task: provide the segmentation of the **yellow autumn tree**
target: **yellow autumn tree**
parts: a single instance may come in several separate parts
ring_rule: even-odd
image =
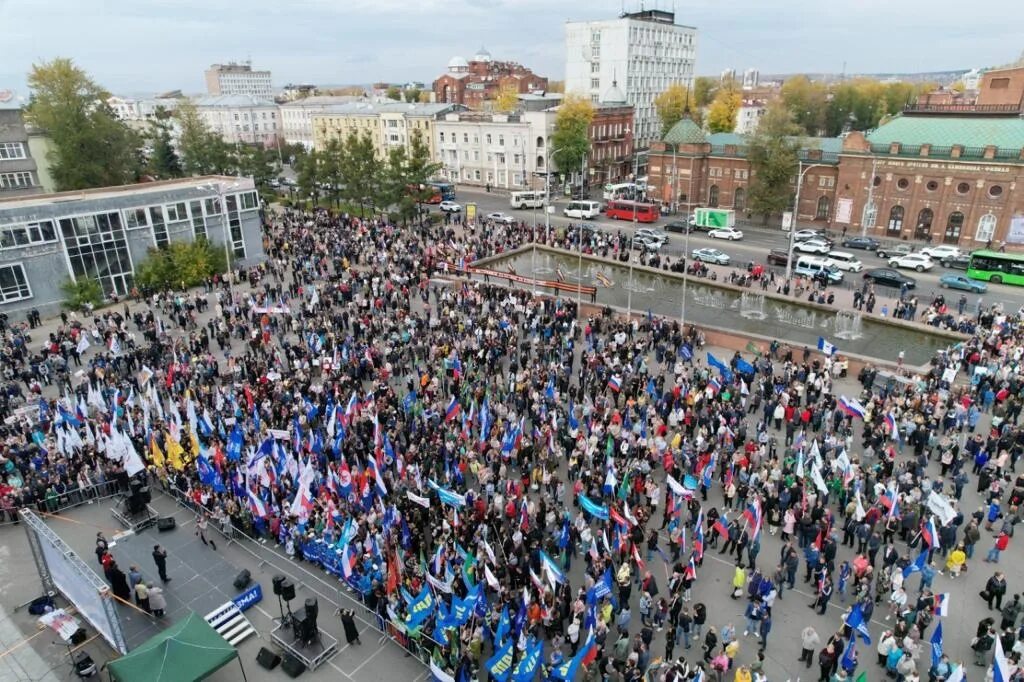
[[[513,84],[507,84],[499,90],[494,102],[494,110],[498,112],[509,112],[515,110],[518,104],[518,90]]]
[[[741,106],[741,95],[735,88],[722,86],[716,94],[710,106],[706,117],[708,130],[713,133],[724,132],[731,132],[735,129],[738,113]]]
[[[681,83],[673,83],[655,99],[655,108],[661,122],[661,131],[662,137],[682,118],[687,106],[693,107],[692,97],[685,85]]]

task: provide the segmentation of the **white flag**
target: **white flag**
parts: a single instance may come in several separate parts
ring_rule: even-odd
[[[485,565],[484,568],[485,578],[489,585],[496,590],[500,587],[500,583],[494,574],[490,570],[489,566]]]
[[[91,345],[86,335],[82,334],[78,343],[76,349],[79,354],[83,354]]]

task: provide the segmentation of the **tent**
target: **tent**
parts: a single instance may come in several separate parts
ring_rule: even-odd
[[[107,668],[112,680],[119,682],[192,682],[204,679],[234,659],[238,658],[238,651],[200,616],[192,612],[187,618],[151,638],[124,657],[108,663]]]

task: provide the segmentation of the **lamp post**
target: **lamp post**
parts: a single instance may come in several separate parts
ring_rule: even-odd
[[[545,196],[544,201],[545,223],[545,241],[550,241],[550,176],[551,172],[550,165],[550,159],[552,154],[563,150],[561,149],[552,149],[549,142],[548,145],[545,159]],[[532,230],[533,236],[533,247],[531,252],[534,274],[536,274],[535,260],[536,256],[536,220]],[[537,293],[536,284],[535,280],[534,292]]]
[[[638,221],[637,210],[637,194],[634,192],[633,207],[633,233],[629,240],[627,257],[629,265],[629,282],[627,286],[627,320],[631,320],[631,304],[633,285],[633,269],[632,254]],[[638,155],[634,153],[634,165],[633,182],[636,184],[638,167]]]
[[[229,218],[225,196],[225,182],[219,181],[203,185],[199,185],[198,189],[212,189],[217,192],[219,206],[220,208],[224,238],[223,237],[227,272],[226,274],[229,287],[229,292],[233,302],[233,278],[231,270],[231,239],[229,223]],[[234,189],[240,186],[238,182],[233,182],[228,187]],[[238,207],[236,202],[236,212]]]
[[[807,172],[817,167],[825,167],[825,165],[817,163],[809,165],[801,170],[803,162],[798,160],[798,174],[794,204],[794,209],[790,227],[788,253],[786,271],[786,281],[790,279],[792,274],[793,256],[795,241],[794,237],[798,227],[798,218],[800,193],[804,176]]]

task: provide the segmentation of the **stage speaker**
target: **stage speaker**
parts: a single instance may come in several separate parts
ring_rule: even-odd
[[[272,579],[273,589],[273,594],[280,596],[282,593],[282,583],[286,582],[286,577],[283,575],[275,575]]]
[[[249,586],[252,580],[250,571],[246,569],[240,572],[236,577],[233,584],[236,590],[242,590]]]
[[[261,647],[257,655],[256,660],[260,666],[267,670],[274,670],[281,662],[281,657],[271,650],[265,647]]]
[[[83,643],[87,640],[88,636],[86,630],[80,626],[71,636],[70,641],[71,645],[77,646]]]
[[[306,669],[305,664],[290,654],[287,654],[283,659],[281,665],[283,671],[290,677],[294,679],[301,675]]]
[[[148,485],[144,485],[140,490],[139,493],[142,500],[145,504],[150,504],[152,501],[151,490]]]
[[[311,618],[315,626],[318,615],[318,602],[316,598],[310,597],[305,600],[305,608],[307,616]]]
[[[291,581],[285,580],[281,585],[281,596],[286,602],[295,599],[296,594],[294,585]]]
[[[317,632],[316,621],[308,610],[304,609],[295,615],[294,630],[295,641],[299,642],[303,645],[307,645],[316,639]]]
[[[140,514],[145,509],[145,504],[140,495],[136,493],[132,493],[127,500],[127,506],[129,514],[133,516]]]
[[[176,525],[176,519],[173,517],[163,517],[157,519],[157,525],[158,531],[163,532],[169,531],[175,529]]]

